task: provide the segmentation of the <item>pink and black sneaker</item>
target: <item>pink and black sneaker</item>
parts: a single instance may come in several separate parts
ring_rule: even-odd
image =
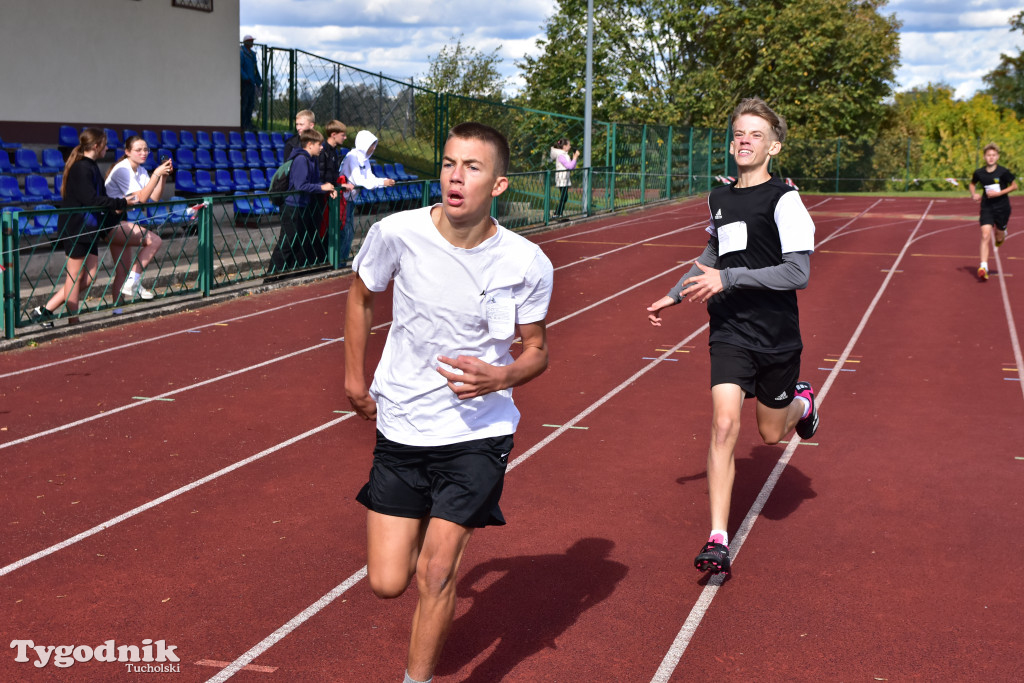
[[[812,386],[807,382],[800,381],[795,386],[795,395],[805,398],[810,402],[810,410],[797,422],[795,430],[801,439],[807,439],[812,437],[818,428],[819,420],[814,398],[814,391]]]
[[[694,561],[695,568],[703,572],[708,572],[712,574],[721,574],[729,575],[731,566],[728,546],[710,539],[703,547],[701,551],[696,557]]]

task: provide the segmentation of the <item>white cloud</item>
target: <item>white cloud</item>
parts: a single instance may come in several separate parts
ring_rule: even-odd
[[[543,25],[556,9],[556,0],[447,0],[376,0],[362,5],[332,0],[240,0],[240,36],[250,32],[263,44],[300,49],[370,71],[405,80],[424,76],[429,59],[461,33],[463,43],[487,54],[500,46],[500,70],[514,89],[523,86],[515,64],[526,54],[537,54],[536,41],[543,36]],[[1024,10],[1022,0],[890,0],[881,12],[894,13],[901,22],[901,65],[896,74],[898,91],[940,82],[954,86],[957,97],[966,98],[985,85],[981,78],[998,65],[1000,52],[1015,54],[1024,48],[1024,35],[1009,31],[1009,18]]]

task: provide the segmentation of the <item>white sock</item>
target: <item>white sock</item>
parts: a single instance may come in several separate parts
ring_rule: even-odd
[[[988,265],[987,261],[982,261],[979,267],[979,268],[984,269],[987,271],[988,269]]]
[[[422,682],[413,679],[406,671],[403,683],[432,683],[432,677]]]
[[[794,400],[802,401],[803,407],[801,415],[801,419],[806,418],[810,412],[811,408],[811,404],[810,400],[805,397],[801,396],[796,396]]]
[[[709,541],[719,543],[723,545],[728,546],[728,535],[727,531],[723,530],[713,529],[710,534]]]

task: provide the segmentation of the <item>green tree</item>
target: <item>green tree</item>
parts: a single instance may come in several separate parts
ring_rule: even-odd
[[[503,60],[498,54],[501,45],[489,53],[482,52],[473,47],[462,44],[463,34],[452,36],[449,44],[441,48],[437,55],[428,58],[428,69],[420,84],[434,91],[470,97],[500,101],[504,99],[506,80],[497,69]]]
[[[992,97],[994,102],[999,105],[1013,110],[1019,117],[1024,117],[1024,50],[1015,55],[1000,54],[1000,64],[991,72],[985,75],[983,79],[989,86],[984,92]],[[1010,18],[1011,32],[1016,31],[1024,32],[1024,11]]]
[[[898,20],[879,14],[887,0],[608,0],[595,9],[594,117],[625,122],[723,127],[734,105],[745,96],[758,95],[773,104],[794,124],[817,136],[873,135],[886,112],[881,102],[891,94],[899,58]],[[542,53],[519,62],[527,84],[522,96],[532,106],[547,108],[562,102],[557,111],[582,112],[586,12],[584,0],[560,0],[538,43]]]

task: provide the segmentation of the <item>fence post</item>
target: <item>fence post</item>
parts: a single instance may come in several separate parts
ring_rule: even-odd
[[[297,112],[297,62],[295,49],[289,49],[289,122],[293,121]]]
[[[905,175],[905,192],[909,191],[910,183],[911,152],[911,139],[908,135],[907,142],[907,157]]]
[[[544,187],[543,208],[544,218],[543,223],[546,227],[549,223],[551,196],[551,177],[552,173],[550,169],[546,169],[544,172]]]
[[[617,171],[617,124],[612,122],[610,131],[611,139],[611,176],[607,191],[609,194],[609,210],[614,211],[615,207],[615,183]]]
[[[693,194],[693,180],[694,176],[693,171],[693,145],[694,129],[692,124],[689,129],[688,142],[688,154],[687,173],[688,177],[687,184],[687,195],[690,196]]]
[[[707,167],[707,187],[706,191],[710,192],[712,185],[712,179],[711,175],[713,171],[713,129],[709,127],[708,132]]]
[[[835,187],[835,191],[838,195],[839,191],[840,163],[841,153],[841,136],[836,139],[836,168]]]
[[[430,206],[431,202],[430,193],[430,181],[425,179],[422,183],[422,206],[425,207]]]
[[[199,281],[201,290],[204,297],[208,297],[211,292],[213,276],[213,253],[212,210],[213,200],[209,197],[203,197],[203,206],[199,210],[197,215],[199,270]]]
[[[14,278],[15,273],[13,259],[17,257],[14,242],[14,226],[17,226],[17,218],[15,213],[5,212],[0,214],[0,251],[3,255],[0,259],[0,267],[2,271],[0,279],[0,290],[2,290],[2,310],[0,314],[3,324],[4,336],[9,339],[14,338],[16,320],[19,307],[19,299],[16,282]]]
[[[641,151],[640,186],[640,204],[642,205],[646,203],[646,151],[647,129],[647,124],[643,124],[642,130],[641,147]]]
[[[340,255],[340,249],[342,240],[340,214],[340,206],[342,189],[338,186],[337,196],[328,199],[328,230],[327,234],[328,240],[328,260],[332,267],[336,270],[340,269],[343,265],[342,257]]]
[[[673,147],[673,127],[670,125],[668,129],[668,134],[666,144],[667,155],[666,164],[666,199],[671,199],[672,195],[672,177]]]

